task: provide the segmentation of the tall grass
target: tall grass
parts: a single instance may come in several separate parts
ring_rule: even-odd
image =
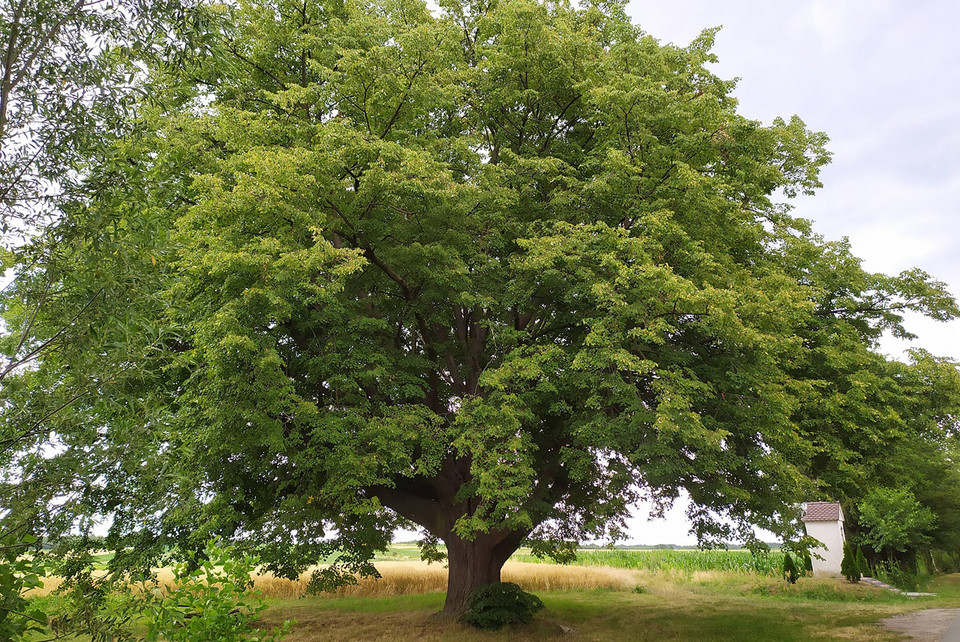
[[[780,575],[783,564],[783,554],[777,550],[761,555],[754,555],[748,550],[643,550],[614,549],[612,550],[580,550],[573,564],[580,566],[602,566],[632,570],[693,572],[700,571],[730,571],[756,574],[775,577]],[[525,562],[541,561],[529,554],[515,554],[512,559]]]

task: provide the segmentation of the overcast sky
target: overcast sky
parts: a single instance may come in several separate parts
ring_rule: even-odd
[[[795,214],[814,221],[814,229],[829,239],[847,237],[867,270],[892,273],[918,266],[951,286],[952,293],[960,294],[960,254],[957,250],[957,210],[960,206],[960,42],[955,34],[960,21],[960,3],[955,1],[815,0],[631,0],[627,9],[636,24],[663,43],[686,45],[704,28],[722,26],[714,50],[720,59],[713,72],[725,79],[740,78],[737,91],[741,115],[769,124],[774,117],[798,114],[811,129],[827,132],[834,161],[822,173],[823,188],[816,196],[795,199]],[[944,356],[960,357],[960,321],[941,323],[912,318],[909,328],[920,337],[911,344]],[[632,521],[632,538],[641,543],[693,543],[682,510],[675,510],[666,521],[647,522],[644,516]],[[888,354],[899,357],[908,345],[889,340],[882,347]]]

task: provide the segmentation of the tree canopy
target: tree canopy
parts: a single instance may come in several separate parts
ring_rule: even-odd
[[[343,580],[339,572],[373,572],[367,561],[400,523],[420,526],[428,556],[442,540],[451,566],[446,613],[460,612],[473,588],[498,580],[501,565],[522,542],[562,560],[580,539],[617,537],[633,501],[647,496],[663,507],[685,490],[694,501],[690,515],[702,540],[749,539],[754,525],[788,533],[799,501],[817,491],[837,495],[846,465],[876,441],[898,434],[943,444],[953,429],[956,371],[950,363],[920,356],[914,366],[890,362],[873,351],[883,330],[903,334],[902,312],[913,309],[943,320],[959,313],[943,285],[917,269],[894,277],[866,273],[845,244],[823,241],[782,200],[817,189],[827,140],[795,117],[765,125],[738,115],[733,84],[710,73],[712,30],[685,47],[662,45],[631,23],[618,3],[444,2],[436,13],[414,0],[366,3],[280,0],[211,7],[210,59],[179,73],[159,68],[152,78],[170,89],[143,111],[133,133],[82,167],[86,195],[20,254],[45,246],[53,257],[42,273],[27,269],[15,291],[28,301],[51,282],[55,297],[34,319],[7,299],[4,315],[13,330],[29,322],[40,339],[95,292],[102,300],[39,365],[6,389],[5,423],[36,422],[37,443],[55,441],[61,453],[25,456],[23,474],[48,481],[53,460],[66,461],[84,511],[112,516],[111,542],[145,550],[169,539],[197,548],[215,534],[252,546],[276,573],[294,574],[326,552],[340,550],[339,562],[319,575],[320,584]],[[870,396],[912,400],[915,416],[887,416]],[[921,377],[944,383],[918,399],[911,396]],[[81,221],[84,235],[57,235]]]

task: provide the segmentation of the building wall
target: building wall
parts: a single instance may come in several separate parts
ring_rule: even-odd
[[[843,556],[843,549],[844,535],[842,521],[815,521],[805,523],[807,534],[823,542],[826,548],[816,548],[811,550],[812,564],[815,576],[841,575],[841,564]],[[824,559],[817,559],[816,555],[820,555]]]

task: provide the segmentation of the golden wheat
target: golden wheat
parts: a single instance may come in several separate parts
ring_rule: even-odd
[[[516,562],[507,562],[502,574],[503,581],[514,582],[527,591],[601,589],[628,590],[637,585],[638,571],[599,567],[578,567]],[[324,595],[358,597],[404,595],[446,591],[447,569],[444,565],[413,561],[387,562],[375,564],[381,575],[380,579],[360,578],[356,584],[341,587],[337,592]],[[310,575],[309,571],[296,580],[277,578],[270,575],[253,575],[254,587],[265,597],[290,599],[305,595]],[[58,577],[45,578],[43,587],[30,592],[30,596],[42,596],[52,592],[61,584]],[[171,568],[162,568],[157,571],[157,582],[161,587],[176,584]]]
[[[502,580],[516,583],[526,590],[552,590],[605,589],[628,590],[637,585],[636,572],[622,569],[571,567],[513,562],[509,562],[503,569]],[[336,592],[327,595],[360,597],[401,595],[445,591],[447,582],[447,570],[443,565],[409,561],[405,562],[380,562],[375,565],[382,576],[378,579],[366,578],[358,579],[357,584],[342,587]],[[254,577],[254,586],[266,597],[292,598],[304,595],[310,574],[305,574],[300,579],[294,581],[265,576]]]

